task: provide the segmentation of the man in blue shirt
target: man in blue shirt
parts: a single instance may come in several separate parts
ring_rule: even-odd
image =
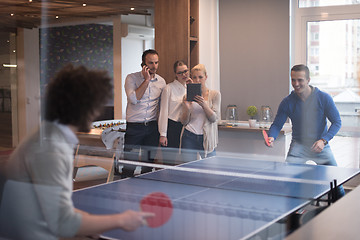
[[[337,164],[332,152],[328,143],[340,129],[341,125],[340,115],[331,96],[315,87],[309,85],[310,79],[310,75],[308,67],[304,65],[295,65],[291,70],[291,82],[294,89],[289,96],[283,99],[279,106],[277,114],[274,121],[269,130],[269,138],[270,146],[273,146],[275,140],[288,117],[292,120],[292,140],[286,161],[294,163],[304,163],[309,160],[313,160],[316,164],[337,166]],[[327,128],[327,118],[331,122],[330,129]]]

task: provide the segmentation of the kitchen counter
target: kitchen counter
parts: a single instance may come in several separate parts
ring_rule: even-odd
[[[255,127],[249,127],[249,123],[246,121],[237,121],[233,124],[229,124],[225,121],[220,121],[218,126],[219,134],[219,143],[216,149],[218,153],[233,154],[239,154],[263,155],[271,157],[269,160],[273,160],[284,161],[286,157],[291,141],[291,125],[287,123],[284,126],[274,144],[274,147],[270,148],[265,145],[262,133],[263,128],[260,128],[258,123]],[[124,120],[109,120],[109,121],[96,122],[93,129],[88,133],[77,133],[81,145],[96,146],[104,146],[101,140],[101,134],[104,128],[98,127],[100,123],[118,123],[121,121],[125,132],[126,125]]]
[[[289,123],[286,123],[274,143],[274,147],[270,148],[265,145],[262,133],[262,129],[268,130],[268,128],[260,128],[258,122],[255,127],[249,127],[249,123],[246,121],[237,121],[231,125],[225,121],[220,121],[218,126],[219,134],[219,143],[217,148],[217,152],[222,152],[238,154],[238,153],[245,154],[250,154],[263,155],[271,157],[271,160],[284,161],[286,157],[288,150],[290,146],[292,133],[291,126]]]
[[[258,121],[255,127],[250,127],[248,121],[237,121],[233,123],[229,123],[225,120],[222,120],[218,122],[219,129],[230,129],[255,132],[261,131],[260,132],[264,129],[268,131],[269,127],[265,127],[267,128],[260,127],[260,123],[259,125]],[[287,123],[285,123],[283,129],[282,127],[281,133],[286,134],[291,134],[292,130],[291,124]]]

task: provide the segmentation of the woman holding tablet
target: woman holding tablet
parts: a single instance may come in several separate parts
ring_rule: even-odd
[[[182,154],[186,154],[183,158],[187,160],[194,160],[198,158],[196,156],[198,152],[202,158],[215,155],[215,149],[218,143],[218,129],[217,122],[220,118],[220,114],[221,95],[219,91],[210,89],[206,87],[207,74],[205,66],[203,64],[199,64],[191,69],[191,77],[194,83],[200,83],[202,95],[195,96],[194,101],[187,101],[184,96],[181,118],[181,121],[184,126],[181,141]],[[187,149],[187,151],[183,150]]]
[[[190,81],[189,74],[189,70],[186,64],[182,61],[176,61],[174,64],[175,80],[167,85],[164,89],[161,96],[160,111],[158,125],[160,136],[159,142],[161,146],[165,146],[173,148],[179,148],[181,131],[183,126],[180,120],[182,105],[183,98],[186,92],[186,83]]]

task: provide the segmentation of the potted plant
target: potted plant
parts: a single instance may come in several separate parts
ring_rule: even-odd
[[[246,109],[248,110],[246,111],[250,118],[249,121],[249,126],[251,127],[255,127],[256,125],[256,119],[254,118],[256,115],[258,110],[257,110],[256,106],[250,106]]]

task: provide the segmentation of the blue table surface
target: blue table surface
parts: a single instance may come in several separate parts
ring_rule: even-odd
[[[73,199],[75,207],[94,214],[118,213],[128,209],[139,210],[139,203],[144,196],[152,192],[163,192],[171,198],[173,205],[173,214],[169,221],[161,227],[155,228],[143,227],[133,232],[127,232],[120,230],[115,230],[104,233],[103,237],[114,239],[246,239],[299,209],[325,194],[330,190],[330,182],[336,179],[340,185],[360,172],[358,169],[340,168],[329,166],[299,165],[280,162],[253,160],[225,157],[213,157],[181,165],[182,168],[198,169],[222,172],[232,172],[234,176],[199,173],[166,169],[132,178],[117,181],[73,192]],[[257,175],[261,178],[243,177],[247,174]]]

